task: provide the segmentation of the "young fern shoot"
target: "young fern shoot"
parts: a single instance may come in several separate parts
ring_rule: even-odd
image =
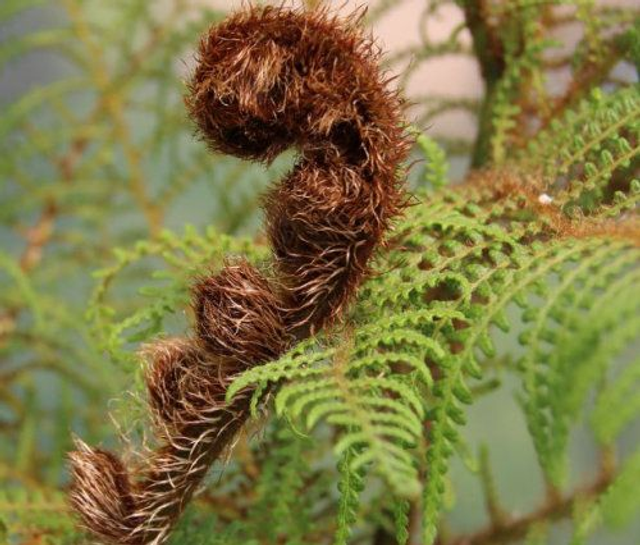
[[[200,42],[197,67],[190,82],[186,105],[202,136],[212,150],[267,163],[288,148],[296,147],[300,158],[291,172],[264,199],[267,234],[273,250],[272,275],[266,275],[244,260],[231,261],[216,275],[204,274],[193,282],[192,297],[195,323],[191,337],[160,341],[146,350],[146,375],[150,412],[159,445],[141,464],[129,470],[114,454],[79,443],[71,458],[73,482],[69,498],[87,530],[106,542],[137,545],[163,543],[212,464],[224,452],[249,415],[250,390],[226,404],[226,389],[241,372],[278,357],[296,342],[337,321],[368,272],[369,260],[382,243],[391,224],[408,204],[398,167],[409,153],[409,139],[402,122],[403,103],[379,67],[380,51],[361,28],[358,15],[340,20],[323,9],[300,11],[279,7],[249,7],[208,30]]]

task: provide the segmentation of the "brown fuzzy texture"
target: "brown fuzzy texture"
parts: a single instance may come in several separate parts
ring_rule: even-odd
[[[71,454],[72,470],[71,504],[89,530],[107,543],[131,544],[162,543],[167,539],[175,522],[212,464],[224,451],[248,416],[248,397],[242,394],[229,406],[225,401],[226,390],[235,377],[247,367],[237,361],[217,359],[198,342],[187,338],[159,341],[142,352],[147,362],[145,373],[151,417],[159,446],[132,472],[136,479],[131,478],[123,463],[114,455],[100,449],[92,449],[80,441],[76,441],[77,451]]]
[[[231,361],[211,360],[211,356],[204,351],[200,345],[189,339],[172,339],[165,341],[157,342],[146,349],[142,354],[147,363],[145,370],[145,379],[151,416],[158,435],[169,436],[193,424],[199,425],[209,410],[216,419],[220,410],[225,407],[226,386],[225,379],[238,373],[241,369]]]
[[[191,81],[187,107],[211,150],[268,162],[289,146],[297,146],[302,156],[294,170],[265,199],[268,236],[274,249],[275,264],[283,290],[283,302],[288,309],[286,320],[297,333],[317,330],[338,316],[367,272],[367,263],[392,221],[407,203],[397,171],[410,146],[401,124],[402,102],[395,92],[389,90],[378,67],[379,55],[373,42],[365,37],[355,18],[340,20],[322,11],[304,13],[271,7],[240,12],[202,37],[199,53],[200,62]]]
[[[89,531],[109,543],[142,544],[165,542],[179,515],[196,490],[211,464],[223,453],[249,415],[248,391],[227,405],[224,398],[228,386],[243,370],[279,357],[294,341],[312,334],[338,319],[368,272],[369,262],[394,220],[407,204],[398,170],[410,147],[402,125],[402,103],[379,68],[379,52],[359,26],[359,18],[337,19],[323,9],[307,12],[278,7],[249,7],[209,30],[200,42],[197,67],[189,85],[188,110],[212,150],[268,163],[288,147],[296,146],[301,156],[296,166],[264,199],[267,234],[273,248],[274,278],[268,279],[245,261],[230,263],[217,275],[204,275],[195,281],[192,292],[196,337],[159,342],[146,351],[146,380],[152,419],[159,446],[129,475],[117,457],[81,443],[71,456],[73,484],[70,497],[72,505]]]
[[[268,235],[273,247],[274,256],[283,286],[288,312],[288,321],[295,330],[306,326],[313,332],[339,315],[367,272],[367,264],[386,227],[387,218],[376,215],[381,189],[363,181],[359,172],[338,164],[327,170],[314,162],[302,161],[281,185],[271,191],[267,198],[266,214]]]
[[[119,543],[121,539],[130,529],[128,520],[135,510],[135,501],[132,496],[128,473],[120,460],[109,452],[99,449],[93,449],[77,438],[75,442],[76,450],[69,455],[73,470],[73,479],[69,494],[72,507],[86,521],[91,521],[91,531],[109,543]]]
[[[287,335],[279,300],[268,281],[253,267],[244,260],[235,264],[229,264],[217,275],[208,275],[199,279],[194,286],[193,305],[196,318],[196,330],[199,337],[212,354],[229,358],[247,365],[270,360],[281,354],[287,343]]]

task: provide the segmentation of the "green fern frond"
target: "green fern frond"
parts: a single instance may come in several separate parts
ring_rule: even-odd
[[[560,189],[553,198],[558,205],[574,204],[591,211],[607,197],[604,191],[615,173],[621,169],[630,169],[637,159],[640,150],[638,140],[640,133],[640,102],[637,84],[607,94],[597,88],[575,108],[566,111],[562,119],[552,121],[548,128],[540,132],[522,155],[521,165],[531,167],[531,157],[536,157],[550,186],[557,185],[558,177],[565,177],[569,181],[561,183]],[[620,193],[623,201],[616,203],[619,207],[626,198],[637,198],[635,190]]]
[[[549,39],[542,41],[527,41],[525,49],[516,56],[511,57],[507,64],[507,68],[495,88],[492,105],[492,130],[494,134],[491,146],[491,159],[493,163],[499,165],[505,162],[510,141],[510,136],[517,127],[516,117],[523,112],[517,100],[525,81],[536,76],[536,71],[540,69],[543,55],[547,50],[560,45],[557,41]]]
[[[588,392],[598,380],[615,354],[617,343],[624,347],[635,335],[634,329],[638,307],[638,298],[633,296],[633,287],[639,278],[635,266],[640,256],[639,252],[626,250],[623,245],[616,251],[615,245],[604,241],[596,241],[593,248],[580,255],[577,265],[561,273],[561,280],[546,293],[544,305],[529,307],[523,316],[526,322],[532,322],[534,326],[526,328],[519,336],[527,351],[518,364],[524,375],[524,408],[542,466],[552,482],[558,485],[565,481],[566,446],[570,425],[579,414]],[[619,344],[603,332],[610,331],[620,338]]]
[[[289,545],[303,545],[312,528],[311,511],[314,496],[306,492],[306,484],[310,471],[307,459],[309,455],[311,443],[308,439],[297,436],[288,426],[277,425],[270,443],[269,457],[262,464],[260,476],[256,486],[257,499],[252,507],[253,533],[268,543],[280,543],[284,541]]]
[[[428,187],[435,189],[440,189],[448,183],[449,164],[445,153],[441,146],[433,139],[419,132],[415,140],[425,160],[425,166],[424,181]]]
[[[459,427],[465,424],[464,406],[474,402],[468,380],[482,377],[482,360],[498,355],[490,330],[494,326],[508,332],[507,310],[517,304],[528,326],[520,336],[525,350],[520,363],[525,385],[525,410],[542,465],[557,480],[561,480],[568,423],[576,417],[585,399],[615,353],[608,344],[592,345],[613,326],[620,335],[616,345],[623,346],[632,337],[635,300],[628,290],[636,283],[639,254],[626,243],[601,237],[569,238],[523,246],[518,239],[541,232],[541,225],[532,219],[512,226],[512,234],[493,223],[495,209],[488,213],[455,196],[434,194],[429,203],[414,208],[396,233],[399,241],[378,266],[387,272],[372,278],[362,290],[348,330],[320,341],[306,341],[278,361],[248,371],[231,386],[230,396],[249,386],[257,387],[257,398],[276,386],[275,405],[278,414],[301,420],[308,430],[322,420],[343,430],[336,451],[358,443],[367,455],[354,461],[355,468],[373,461],[373,471],[384,476],[396,492],[414,491],[417,461],[406,447],[420,447],[420,435],[425,435],[427,479],[423,489],[424,535],[426,544],[436,535],[443,502],[448,464],[460,441]],[[402,450],[389,450],[401,461],[391,465],[383,450],[396,441]],[[589,355],[580,366],[569,368],[564,362],[585,352]],[[369,414],[382,406],[387,410],[379,419]],[[425,432],[420,430],[423,411],[428,423]],[[587,308],[604,320],[596,322]],[[392,400],[383,393],[389,390],[395,392]],[[397,426],[392,430],[385,428],[390,422]]]
[[[295,420],[301,419],[306,429],[312,429],[321,420],[338,427],[343,432],[335,447],[337,455],[357,447],[359,452],[351,456],[352,471],[373,462],[374,471],[383,476],[397,494],[414,495],[419,491],[415,463],[411,455],[403,449],[417,443],[422,434],[423,405],[417,389],[432,385],[431,375],[422,362],[428,357],[438,362],[444,354],[444,350],[431,340],[428,333],[434,323],[451,319],[443,312],[419,310],[385,319],[381,317],[375,324],[361,329],[352,337],[339,338],[335,346],[309,354],[309,343],[303,344],[279,361],[248,371],[233,384],[229,392],[231,397],[250,384],[256,386],[261,394],[267,387],[286,378],[288,382],[276,393],[275,404],[277,413]]]

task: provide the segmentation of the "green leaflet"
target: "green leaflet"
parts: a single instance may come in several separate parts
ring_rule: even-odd
[[[425,159],[425,169],[424,180],[429,188],[439,189],[448,183],[449,164],[445,153],[435,140],[423,134],[417,133],[416,141]]]
[[[591,419],[592,425],[600,441],[606,444],[611,444],[626,426],[635,420],[640,414],[640,400],[634,395],[640,384],[640,360],[636,360],[631,363],[608,385],[600,392]],[[630,316],[632,331],[637,332],[639,326],[637,316]]]
[[[360,495],[364,487],[364,473],[363,469],[354,469],[352,463],[358,449],[352,448],[345,451],[341,458],[338,467],[340,478],[338,482],[338,489],[340,496],[338,506],[338,510],[336,518],[337,526],[334,545],[346,545],[350,536],[352,527],[358,521],[358,508],[360,504]]]

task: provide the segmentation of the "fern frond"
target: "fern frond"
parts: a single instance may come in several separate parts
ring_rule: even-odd
[[[541,41],[527,40],[524,50],[517,55],[508,57],[507,68],[496,86],[491,107],[493,131],[491,158],[493,163],[499,165],[505,162],[511,135],[517,127],[517,116],[523,112],[517,100],[525,81],[533,75],[540,67],[543,55],[547,50],[560,45],[557,41],[549,39]]]
[[[524,314],[525,321],[534,323],[533,327],[525,329],[520,338],[527,351],[518,364],[524,374],[524,408],[542,466],[553,483],[560,485],[565,479],[566,443],[570,424],[578,415],[588,392],[597,382],[616,352],[616,346],[632,340],[635,334],[634,323],[638,305],[632,287],[637,280],[637,271],[634,266],[640,257],[637,251],[625,250],[623,245],[617,251],[614,245],[601,240],[592,250],[580,256],[578,263],[567,272],[562,272],[560,282],[545,293],[545,303],[540,306],[530,306]],[[601,335],[610,330],[621,340],[617,343],[609,335],[605,340]]]
[[[560,182],[560,189],[554,198],[560,207],[570,203],[591,210],[608,196],[603,193],[615,172],[628,168],[637,160],[640,131],[640,100],[638,96],[639,86],[635,84],[607,94],[598,88],[593,91],[590,97],[583,99],[576,107],[565,112],[563,118],[552,121],[548,128],[539,133],[522,154],[521,165],[531,167],[531,157],[535,156],[542,166],[543,172],[551,187],[558,184],[557,180],[565,176],[567,181]]]
[[[426,162],[425,169],[424,180],[428,187],[435,189],[440,189],[448,183],[448,178],[449,166],[445,152],[435,140],[420,132],[415,139]]]
[[[263,462],[259,479],[256,485],[257,499],[252,507],[253,533],[258,537],[266,538],[268,543],[278,543],[285,539],[288,544],[304,544],[312,528],[311,512],[314,495],[307,493],[306,484],[310,474],[308,460],[312,444],[309,439],[297,436],[290,427],[277,422],[270,443],[269,455]]]
[[[423,405],[416,389],[431,386],[432,378],[423,361],[428,357],[438,361],[444,354],[444,350],[430,339],[428,332],[436,321],[451,319],[444,312],[418,310],[386,319],[382,317],[375,324],[361,329],[353,337],[339,338],[340,347],[335,346],[309,353],[310,344],[304,343],[280,360],[246,372],[232,385],[229,395],[234,395],[248,386],[255,386],[260,394],[270,386],[286,378],[288,382],[275,394],[276,413],[296,420],[301,419],[307,429],[311,429],[322,420],[343,430],[335,449],[337,455],[357,447],[357,454],[351,454],[352,471],[373,462],[374,471],[383,476],[395,492],[401,495],[413,495],[419,491],[414,459],[405,449],[417,443],[422,434]]]

